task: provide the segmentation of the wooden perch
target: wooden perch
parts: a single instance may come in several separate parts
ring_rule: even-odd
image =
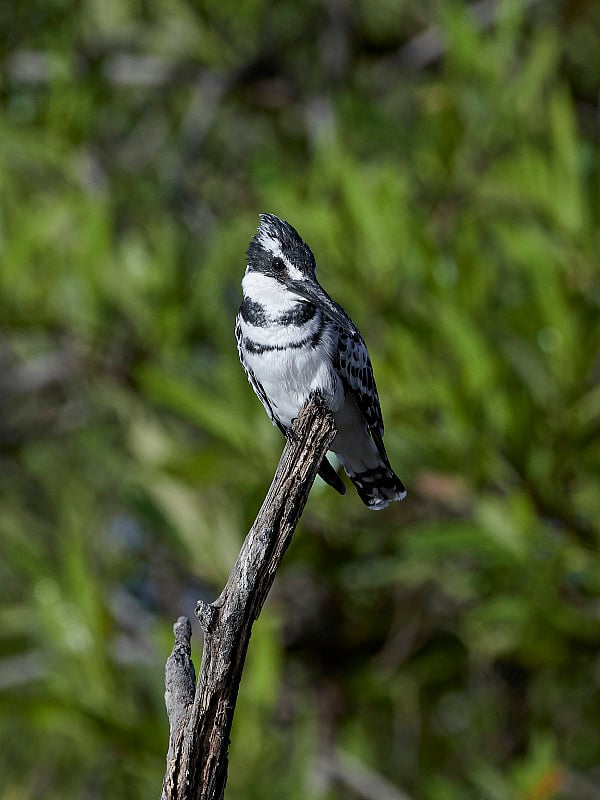
[[[182,616],[174,626],[175,643],[165,669],[165,699],[170,726],[170,736],[166,770],[161,800],[222,800],[227,778],[229,738],[240,681],[253,623],[258,617],[303,510],[319,467],[335,435],[333,419],[318,396],[313,395],[301,411],[283,451],[275,476],[257,517],[244,542],[226,585],[218,599],[212,603],[197,602],[196,614],[204,632],[204,648],[199,678],[194,692],[195,676],[190,647],[191,627],[188,619]]]

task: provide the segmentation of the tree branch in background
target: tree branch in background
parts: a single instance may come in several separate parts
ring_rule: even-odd
[[[191,629],[189,621],[182,616],[174,626],[175,644],[165,670],[165,698],[170,726],[170,738],[162,800],[222,800],[227,778],[229,738],[242,671],[253,624],[258,617],[304,508],[320,464],[335,435],[333,419],[319,397],[312,395],[292,427],[292,436],[287,441],[271,486],[255,521],[243,545],[223,592],[214,603],[197,602],[196,614],[204,631],[204,648],[199,678],[194,692],[195,676],[190,647]]]

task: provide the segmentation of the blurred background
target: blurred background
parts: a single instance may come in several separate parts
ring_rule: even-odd
[[[370,514],[352,490],[343,498],[318,482],[251,642],[232,735],[228,796],[242,800],[572,800],[600,799],[600,269],[600,4],[594,0],[517,1],[269,0],[23,0],[0,9],[0,798],[158,798],[168,740],[162,681],[175,619],[219,593],[274,472],[283,443],[254,396],[238,363],[233,333],[246,249],[262,211],[277,213],[295,225],[316,253],[322,285],[349,310],[368,341],[381,396],[389,457],[410,491],[405,503]],[[199,665],[202,638],[194,625],[194,659]]]

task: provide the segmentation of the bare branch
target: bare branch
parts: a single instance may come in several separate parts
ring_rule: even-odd
[[[167,764],[162,796],[163,800],[222,800],[227,777],[229,737],[242,672],[253,623],[259,615],[301,515],[320,464],[335,435],[333,419],[318,396],[313,395],[300,413],[284,449],[273,481],[256,519],[245,541],[225,587],[217,600],[210,604],[200,601],[195,612],[204,631],[204,649],[200,673],[194,697],[191,703],[190,680],[193,686],[193,669],[189,655],[190,622],[181,617],[175,627],[176,641],[166,669],[166,699],[171,731]]]

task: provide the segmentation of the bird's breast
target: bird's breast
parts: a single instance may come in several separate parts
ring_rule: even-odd
[[[275,306],[255,297],[245,295],[238,316],[239,342],[246,364],[260,383],[277,417],[285,427],[289,426],[312,391],[319,389],[332,411],[343,401],[343,387],[333,367],[333,355],[336,337],[335,331],[317,306],[301,300],[293,296],[283,299]]]

